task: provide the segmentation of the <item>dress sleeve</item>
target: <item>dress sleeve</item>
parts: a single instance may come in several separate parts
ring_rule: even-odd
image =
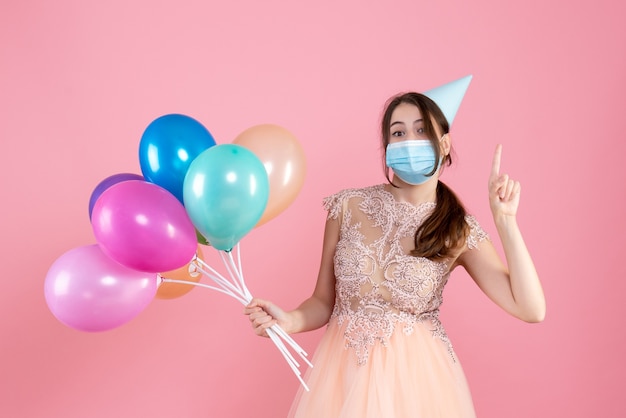
[[[327,197],[323,199],[323,206],[326,211],[328,211],[327,219],[338,219],[342,209],[345,193],[339,192]]]
[[[485,232],[476,219],[473,215],[466,215],[466,222],[470,228],[470,232],[467,238],[467,245],[470,250],[476,248],[479,243],[485,240],[490,240],[489,235]]]

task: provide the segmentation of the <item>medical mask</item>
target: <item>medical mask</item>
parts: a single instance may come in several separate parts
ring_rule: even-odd
[[[429,140],[407,140],[388,144],[386,151],[386,165],[393,170],[395,175],[405,182],[412,185],[418,185],[424,183],[432,177],[427,175],[432,172],[437,165],[435,152],[431,143]]]

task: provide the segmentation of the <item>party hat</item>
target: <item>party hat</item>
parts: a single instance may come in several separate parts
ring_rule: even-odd
[[[471,81],[473,75],[469,75],[438,87],[429,90],[423,93],[434,101],[440,108],[451,126],[452,124],[462,100]]]

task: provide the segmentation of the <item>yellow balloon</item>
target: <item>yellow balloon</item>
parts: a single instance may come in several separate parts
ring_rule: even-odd
[[[264,165],[269,179],[269,194],[267,206],[261,218],[256,226],[259,226],[274,218],[288,207],[295,199],[303,186],[306,170],[306,163],[303,148],[295,136],[289,131],[281,126],[270,124],[261,124],[247,129],[236,137],[233,143],[246,147],[258,157]]]

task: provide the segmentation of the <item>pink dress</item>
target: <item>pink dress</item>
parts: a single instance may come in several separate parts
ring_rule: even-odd
[[[288,415],[295,418],[437,418],[474,417],[475,413],[469,389],[462,369],[438,316],[444,287],[449,277],[449,264],[407,255],[413,246],[414,232],[435,207],[435,203],[427,203],[417,206],[397,201],[381,184],[367,188],[344,190],[325,199],[324,206],[329,212],[328,217],[341,221],[340,235],[334,258],[336,282],[336,302],[326,331],[312,359],[314,366],[306,375],[309,392],[300,389]],[[469,214],[466,218],[471,231],[467,241],[468,249],[474,249],[480,241],[489,237]]]

